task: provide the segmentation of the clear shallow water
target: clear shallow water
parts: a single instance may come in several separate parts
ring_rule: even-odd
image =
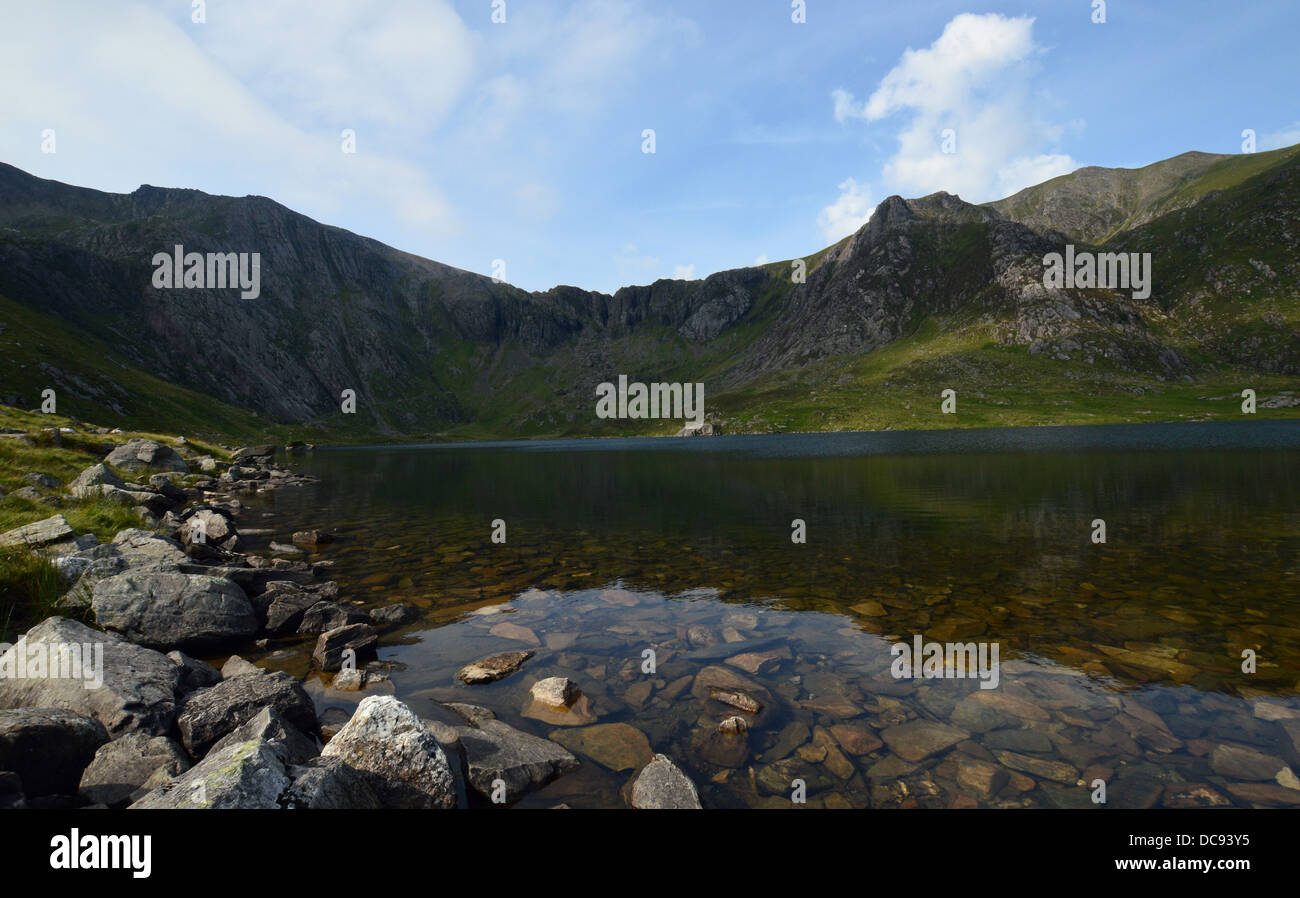
[[[521,715],[530,685],[542,676],[567,675],[591,698],[599,724],[626,723],[693,775],[706,806],[787,805],[791,779],[806,781],[810,806],[1088,806],[1091,781],[1104,779],[1110,806],[1300,805],[1285,771],[1300,773],[1294,738],[1300,727],[1300,421],[1226,424],[593,441],[331,450],[300,458],[296,466],[323,478],[318,486],[275,492],[259,521],[283,539],[299,528],[334,529],[341,537],[312,558],[332,560],[344,596],[368,603],[407,602],[422,616],[386,642],[380,657],[397,663],[391,687],[421,713],[434,716],[433,700],[477,702],[526,732],[549,737],[558,727]],[[969,679],[898,680],[890,674],[890,645],[920,634],[927,640],[998,643],[1000,686],[986,691]],[[641,745],[622,727],[584,735],[583,767],[524,800],[527,805],[616,806],[630,777],[607,742]],[[711,699],[707,686],[737,675],[763,705],[744,737],[712,736],[718,722],[739,712]],[[537,652],[522,671],[492,685],[467,687],[453,681],[459,666],[488,654],[522,647]],[[276,645],[275,663],[303,674],[311,645]],[[347,705],[359,697],[316,688],[321,703]],[[790,542],[792,518],[807,522],[807,544]],[[506,521],[507,543],[490,542],[493,519]],[[1091,542],[1093,519],[1106,520],[1107,543]],[[1255,674],[1240,670],[1245,648],[1259,655]],[[656,652],[655,674],[640,671],[646,648]],[[774,653],[754,671],[745,650]],[[953,728],[916,731],[916,720]]]

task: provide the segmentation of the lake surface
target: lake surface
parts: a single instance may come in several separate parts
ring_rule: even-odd
[[[434,701],[479,703],[519,730],[575,745],[583,767],[520,801],[521,806],[618,807],[646,747],[669,756],[696,781],[704,806],[789,806],[796,780],[804,783],[808,805],[829,807],[1090,806],[1096,781],[1104,781],[1107,806],[1279,806],[1300,801],[1300,420],[1241,423],[547,442],[326,450],[294,459],[294,467],[321,477],[319,485],[274,491],[242,523],[271,528],[281,541],[300,528],[329,529],[340,537],[310,558],[331,561],[343,596],[371,605],[404,602],[419,609],[420,619],[384,639],[379,657],[394,664],[389,688],[424,716],[447,718]],[[926,642],[997,645],[1001,670],[996,689],[965,677],[897,678],[890,646]],[[599,728],[564,727],[522,715],[530,685],[546,676],[569,676],[591,701]],[[464,663],[516,648],[536,652],[521,671],[491,685],[463,686],[453,678]],[[263,662],[305,675],[311,642],[274,644]],[[315,674],[311,686],[320,705],[350,707],[362,694],[335,692]],[[750,714],[715,699],[716,689],[746,692],[762,709]],[[733,715],[747,723],[744,734],[716,732]],[[795,518],[806,524],[806,543],[791,542]],[[497,519],[505,523],[506,543],[490,539]],[[1105,543],[1094,542],[1095,519],[1105,521]],[[1254,673],[1242,671],[1245,651],[1255,653]]]

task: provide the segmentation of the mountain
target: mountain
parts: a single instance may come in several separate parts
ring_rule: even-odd
[[[143,186],[130,194],[111,194],[44,180],[0,163],[0,403],[33,407],[46,386],[58,390],[61,412],[108,425],[190,427],[195,434],[298,434],[330,439],[507,437],[672,432],[681,422],[599,420],[594,413],[596,385],[622,374],[644,382],[703,382],[709,418],[729,431],[949,426],[1191,418],[1236,413],[1236,404],[1205,397],[1300,387],[1300,308],[1296,252],[1300,229],[1300,146],[1246,157],[1190,153],[1138,170],[1087,168],[980,207],[943,192],[917,199],[887,198],[858,233],[810,257],[722,272],[697,281],[666,280],[605,294],[564,286],[534,293],[419,257],[307,218],[263,197],[214,196],[193,190]],[[1150,297],[1135,300],[1132,290],[1044,287],[1043,258],[1069,242],[1110,252],[1151,252],[1154,274]],[[260,297],[241,300],[236,289],[155,289],[151,259],[177,245],[198,253],[260,252]],[[961,414],[938,416],[938,393],[957,389]],[[357,392],[356,415],[339,410],[344,390]],[[796,261],[806,269],[806,283],[791,279]]]

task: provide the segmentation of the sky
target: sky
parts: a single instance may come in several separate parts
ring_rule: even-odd
[[[979,3],[914,0],[421,0],[274,2],[263,0],[0,1],[0,159],[41,177],[113,192],[129,192],[144,184],[269,197],[303,214],[429,258],[535,290],[566,284],[607,292],[664,277],[699,278],[716,271],[810,254],[857,230],[884,197],[948,191],[973,202],[987,202],[1085,165],[1137,167],[1190,150],[1239,154],[1248,128],[1259,150],[1300,143],[1300,70],[1294,45],[1300,22],[1297,0],[1109,0],[1057,0]]]

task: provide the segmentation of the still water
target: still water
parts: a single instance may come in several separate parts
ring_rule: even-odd
[[[308,558],[331,561],[342,596],[371,605],[402,602],[419,609],[419,619],[384,639],[379,657],[393,665],[390,689],[425,717],[445,716],[434,701],[479,703],[524,732],[565,742],[584,765],[519,802],[523,806],[622,807],[627,784],[650,750],[668,755],[696,781],[704,806],[791,806],[792,783],[801,780],[811,807],[1094,806],[1100,780],[1110,807],[1300,806],[1300,420],[1239,423],[509,443],[321,450],[292,462],[321,483],[273,493],[244,518],[284,540],[297,529],[333,530],[339,539]],[[892,645],[922,641],[996,646],[1001,666],[996,689],[964,677],[894,677]],[[566,675],[591,699],[587,727],[561,727],[521,714],[534,681]],[[490,685],[464,686],[454,679],[461,665],[517,648],[536,652],[521,671]],[[265,662],[305,675],[311,642],[275,644]],[[743,691],[762,706],[751,714],[713,700],[712,686]],[[318,703],[349,708],[361,695],[336,692],[312,673]],[[718,723],[735,715],[747,723],[745,733],[717,733]]]

